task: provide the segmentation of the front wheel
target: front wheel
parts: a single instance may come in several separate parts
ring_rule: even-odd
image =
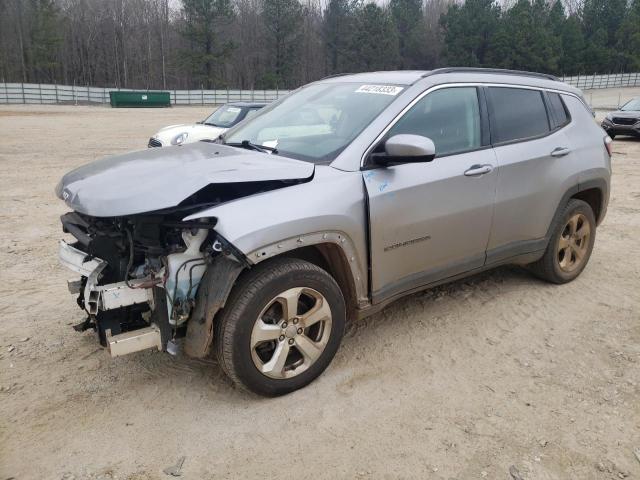
[[[336,282],[326,271],[306,261],[289,258],[267,261],[248,271],[240,278],[216,324],[215,345],[219,362],[223,369],[234,382],[260,395],[277,396],[291,392],[307,385],[322,373],[332,360],[340,344],[344,330],[346,314],[344,298]]]
[[[568,203],[555,227],[544,255],[541,259],[529,266],[532,272],[539,277],[550,282],[560,284],[569,282],[578,277],[588,263],[594,246],[596,231],[596,223],[594,214],[589,204],[581,200],[571,199]]]

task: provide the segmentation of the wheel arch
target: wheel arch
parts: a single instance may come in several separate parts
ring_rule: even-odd
[[[604,208],[604,193],[601,187],[595,186],[581,190],[580,190],[571,196],[570,199],[578,199],[586,202],[591,208],[596,219],[596,223],[599,225],[604,217],[603,206]]]
[[[286,256],[303,259],[324,269],[334,278],[342,290],[349,312],[353,312],[358,308],[369,305],[366,270],[359,263],[354,244],[344,232],[334,231],[328,231],[298,236],[267,245],[250,252],[247,256],[250,262],[257,264],[270,259]]]
[[[593,211],[598,226],[604,218],[608,204],[609,192],[609,182],[604,178],[593,178],[579,183],[570,188],[565,192],[558,205],[549,227],[546,237],[547,241],[552,233],[556,223],[563,210],[570,200],[575,198],[584,201],[589,204]]]
[[[347,317],[349,321],[355,319],[356,311],[359,305],[355,281],[352,270],[349,266],[349,262],[343,250],[335,244],[331,243],[320,243],[314,245],[306,246],[295,249],[282,254],[274,258],[278,258],[284,256],[298,258],[312,263],[328,272],[335,280],[343,293],[347,310]]]

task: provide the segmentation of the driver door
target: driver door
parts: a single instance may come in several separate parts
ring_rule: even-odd
[[[369,198],[373,303],[377,303],[389,297],[483,266],[491,227],[496,187],[496,157],[489,145],[489,134],[481,117],[485,118],[476,87],[448,87],[433,91],[421,99],[392,126],[385,139],[398,134],[414,134],[431,138],[437,148],[434,161],[422,163],[408,163],[364,171],[363,175]]]

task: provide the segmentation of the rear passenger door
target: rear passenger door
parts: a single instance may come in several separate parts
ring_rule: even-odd
[[[571,178],[572,164],[576,160],[563,129],[570,121],[567,110],[558,94],[535,89],[502,87],[486,87],[491,127],[492,142],[496,154],[498,175],[493,225],[487,249],[487,263],[490,264],[517,255],[535,252],[546,247],[545,237],[560,200],[575,179]]]

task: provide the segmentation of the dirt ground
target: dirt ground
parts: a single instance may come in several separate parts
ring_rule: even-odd
[[[251,478],[340,479],[607,479],[640,478],[640,421],[640,140],[615,140],[613,191],[607,219],[599,229],[594,254],[583,276],[563,287],[541,283],[519,268],[504,268],[405,298],[375,316],[351,326],[331,367],[311,386],[283,398],[263,399],[238,390],[226,379],[215,361],[196,361],[149,351],[111,360],[90,332],[76,333],[70,327],[84,318],[66,289],[67,271],[57,263],[57,241],[62,235],[58,218],[66,208],[53,194],[55,183],[71,168],[109,154],[144,148],[149,137],[159,126],[202,119],[210,108],[133,110],[92,107],[0,107],[0,479],[169,479],[162,471],[185,455],[181,478],[202,480]]]
[[[618,88],[586,90],[583,92],[586,100],[594,109],[616,109],[635,97],[640,96],[640,87],[626,87],[622,88]]]

